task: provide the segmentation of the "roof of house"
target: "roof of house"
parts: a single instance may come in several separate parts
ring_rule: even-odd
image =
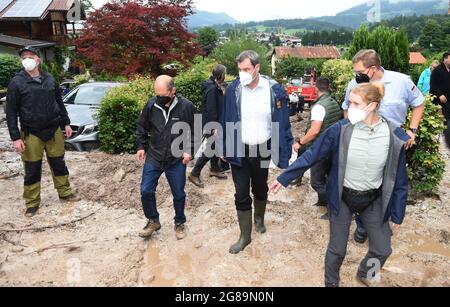
[[[410,52],[410,59],[409,63],[413,65],[418,64],[423,64],[427,62],[427,59],[419,52]]]
[[[5,45],[20,48],[27,46],[31,46],[37,48],[44,48],[54,46],[57,44],[54,42],[50,42],[35,40],[26,39],[7,35],[0,34],[0,45]]]
[[[0,0],[0,10],[0,21],[3,20],[41,19],[42,21],[47,16],[49,12],[56,11],[68,11],[74,3],[74,0]]]
[[[327,59],[340,58],[341,54],[335,46],[302,46],[300,47],[276,47],[274,52],[277,58],[289,57],[287,56],[309,59],[323,58]]]

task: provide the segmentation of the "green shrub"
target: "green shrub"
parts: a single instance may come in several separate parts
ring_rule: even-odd
[[[143,108],[150,97],[154,96],[153,87],[153,82],[150,78],[142,77],[122,86],[114,88],[108,93],[102,103],[99,115],[99,137],[102,150],[108,153],[116,154],[121,153],[134,153],[136,149],[136,123]]]
[[[415,146],[407,151],[408,175],[410,181],[410,185],[415,192],[429,194],[436,193],[443,176],[445,169],[445,163],[439,151],[440,145],[440,135],[444,129],[444,118],[442,114],[441,107],[432,103],[432,96],[427,94],[426,98],[424,115],[419,130]],[[410,119],[404,128],[408,129]],[[411,111],[408,118],[411,118]]]
[[[369,32],[366,25],[364,23],[355,33],[352,45],[345,55],[345,58],[350,60],[358,52],[362,49],[375,49],[381,57],[382,65],[385,69],[402,72],[403,73],[408,73],[409,69],[409,45],[407,33],[402,27],[399,30],[382,25],[376,27]]]
[[[238,70],[236,61],[236,57],[242,52],[246,50],[252,50],[256,51],[259,55],[261,59],[261,74],[270,74],[271,70],[270,62],[267,57],[268,49],[263,45],[251,38],[236,38],[216,48],[213,53],[212,57],[219,63],[227,67],[228,73],[234,76],[238,76]]]
[[[325,60],[318,59],[312,60],[308,60],[300,58],[292,57],[289,56],[280,60],[277,64],[275,74],[276,79],[290,78],[295,77],[302,77],[305,73],[305,71],[309,69],[315,68],[319,76],[322,71],[323,65]]]
[[[77,86],[78,86],[85,83],[89,82],[90,78],[91,78],[89,74],[90,73],[85,73],[87,74],[82,74],[74,76],[74,80]]]
[[[22,69],[22,66],[18,57],[13,55],[1,54],[0,57],[0,88],[6,88],[8,85],[11,79],[16,73]]]
[[[115,76],[105,72],[103,72],[99,74],[96,74],[93,78],[95,81],[100,82],[104,81],[111,82],[128,82],[129,80],[127,77],[123,76]]]
[[[322,67],[322,76],[330,79],[331,85],[331,93],[338,103],[342,103],[345,98],[346,90],[350,81],[354,78],[353,71],[353,65],[351,61],[336,59],[338,60],[329,60],[324,63]]]
[[[201,86],[202,82],[209,78],[214,67],[217,63],[211,59],[207,59],[203,60],[197,59],[195,64],[187,71],[180,73],[175,79],[175,85],[177,89],[177,92],[192,102],[193,102],[197,110],[200,111],[201,107],[201,101],[202,97],[201,92]]]

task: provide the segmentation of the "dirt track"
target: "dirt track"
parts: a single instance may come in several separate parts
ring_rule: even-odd
[[[304,186],[284,190],[275,197],[271,196],[267,216],[268,234],[254,234],[252,244],[241,254],[235,256],[228,254],[228,247],[237,239],[238,230],[233,200],[234,189],[231,179],[220,181],[209,179],[207,168],[203,174],[208,186],[205,190],[198,190],[188,183],[187,196],[188,238],[177,242],[173,229],[173,212],[169,188],[163,177],[158,188],[158,200],[163,228],[151,241],[142,241],[136,234],[146,223],[140,208],[139,183],[142,170],[131,155],[112,156],[101,153],[68,153],[66,158],[71,174],[72,183],[79,191],[83,201],[70,205],[60,203],[52,186],[48,165],[44,165],[42,205],[39,215],[30,220],[23,217],[21,164],[18,156],[11,151],[5,126],[4,115],[0,114],[0,266],[0,285],[13,286],[23,285],[88,286],[286,286],[323,286],[324,256],[328,238],[328,223],[319,219],[324,210],[313,207],[316,197],[309,185],[308,174]],[[383,270],[381,286],[450,286],[450,172],[448,168],[440,189],[440,198],[412,199],[404,225],[393,241],[394,253]],[[342,271],[342,286],[359,286],[354,277],[359,263],[366,251],[366,246],[359,246],[351,241]],[[53,227],[36,231],[28,229],[44,226]],[[442,151],[448,162],[450,154],[444,147]],[[280,172],[271,170],[271,180]],[[294,123],[295,130],[299,130],[302,124]],[[7,229],[21,229],[25,231],[11,232]]]

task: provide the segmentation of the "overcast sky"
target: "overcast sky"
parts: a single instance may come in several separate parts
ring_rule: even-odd
[[[356,5],[371,2],[367,0],[276,0],[195,0],[197,10],[214,12],[222,12],[226,13],[240,22],[253,21],[258,21],[272,19],[285,18],[289,19],[294,18],[300,18],[317,17],[329,15],[333,15]],[[95,7],[98,8],[109,0],[91,0]],[[392,2],[403,1],[401,0],[392,0]],[[371,8],[368,5],[368,10]]]
[[[242,22],[251,21],[256,21],[281,18],[305,18],[315,16],[334,15],[339,12],[359,4],[366,3],[368,0],[344,0],[342,1],[330,0],[243,0],[195,0],[197,10],[214,12],[222,12],[226,13],[237,20]],[[108,1],[107,0],[91,0],[96,9]]]

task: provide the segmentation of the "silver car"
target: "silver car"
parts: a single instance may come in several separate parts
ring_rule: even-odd
[[[108,82],[94,82],[80,85],[71,91],[63,98],[71,123],[71,127],[73,131],[73,135],[70,139],[66,139],[66,148],[70,150],[85,151],[90,151],[99,148],[99,139],[97,114],[99,110],[102,101],[108,91],[112,88],[122,85],[124,83]]]

